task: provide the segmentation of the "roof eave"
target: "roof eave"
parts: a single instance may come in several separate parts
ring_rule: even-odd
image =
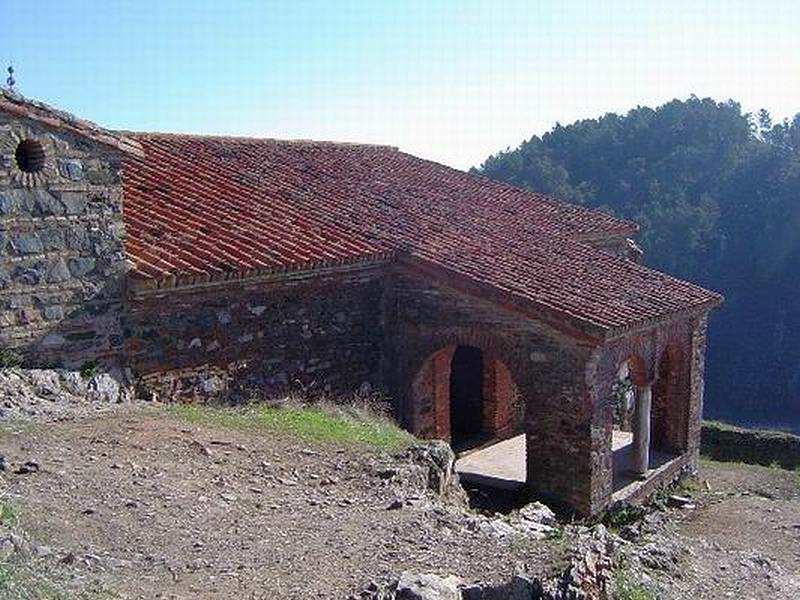
[[[393,252],[378,252],[370,254],[345,259],[325,261],[312,261],[288,265],[282,268],[262,269],[245,269],[232,271],[193,273],[165,273],[161,276],[152,276],[134,268],[130,275],[129,290],[133,296],[141,296],[166,293],[173,291],[195,290],[199,288],[224,287],[228,285],[274,281],[289,278],[303,278],[348,270],[368,268],[392,260]]]
[[[646,320],[634,321],[622,326],[612,326],[541,303],[521,298],[490,284],[483,284],[445,267],[406,252],[397,254],[396,261],[400,264],[418,269],[433,276],[445,274],[451,286],[465,293],[500,304],[526,316],[537,320],[573,338],[597,345],[601,345],[615,339],[651,329],[679,320],[696,317],[707,313],[721,305],[725,298],[721,294],[709,291],[710,296],[708,300],[681,308]]]
[[[630,323],[623,326],[608,328],[604,337],[604,341],[607,342],[662,326],[669,323],[690,318],[694,318],[706,314],[720,306],[724,302],[724,298],[721,294],[714,292],[709,292],[713,295],[708,300],[666,313],[650,319]]]

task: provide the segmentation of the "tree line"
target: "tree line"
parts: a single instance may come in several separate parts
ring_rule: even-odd
[[[751,425],[800,427],[800,115],[775,124],[766,109],[750,115],[735,101],[719,102],[692,96],[686,100],[674,100],[656,108],[638,107],[624,115],[610,114],[564,126],[558,124],[550,131],[487,158],[475,172],[639,222],[645,263],[724,293],[727,302],[711,319],[706,374],[705,415]]]

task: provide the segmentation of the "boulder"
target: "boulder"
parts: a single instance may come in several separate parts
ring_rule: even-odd
[[[461,600],[460,586],[462,582],[457,577],[451,576],[444,578],[434,574],[421,574],[403,573],[398,582],[395,596],[396,600]]]
[[[557,526],[557,521],[556,516],[552,510],[549,507],[539,501],[530,503],[518,510],[518,515],[523,520],[548,526]]]
[[[399,466],[395,463],[390,469],[381,469],[378,475],[385,479],[389,479],[406,487],[408,492],[415,494],[426,493],[431,493],[440,499],[446,500],[456,504],[466,505],[466,493],[460,484],[455,468],[456,457],[449,445],[445,442],[438,440],[417,443],[407,449],[403,455],[399,457],[402,462]]]
[[[532,600],[540,598],[542,593],[542,586],[538,579],[521,576],[515,576],[509,583],[495,584],[483,583],[465,586],[461,590],[462,600]]]

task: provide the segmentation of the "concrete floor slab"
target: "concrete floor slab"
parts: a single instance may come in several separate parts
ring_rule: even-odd
[[[516,489],[523,486],[526,480],[526,436],[522,434],[481,449],[465,453],[456,461],[456,469],[462,481],[506,489]]]
[[[464,482],[511,490],[524,486],[526,479],[526,436],[522,434],[470,452],[462,453],[456,464],[456,470]],[[632,432],[614,431],[612,441],[614,472],[613,481],[614,501],[622,499],[634,491],[642,482],[631,473],[632,461]],[[651,468],[655,475],[672,461],[675,456],[651,450]]]

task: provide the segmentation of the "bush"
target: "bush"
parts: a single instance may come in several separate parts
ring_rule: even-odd
[[[82,365],[80,370],[80,374],[83,379],[90,379],[95,376],[98,372],[98,365],[93,361],[88,361]]]

